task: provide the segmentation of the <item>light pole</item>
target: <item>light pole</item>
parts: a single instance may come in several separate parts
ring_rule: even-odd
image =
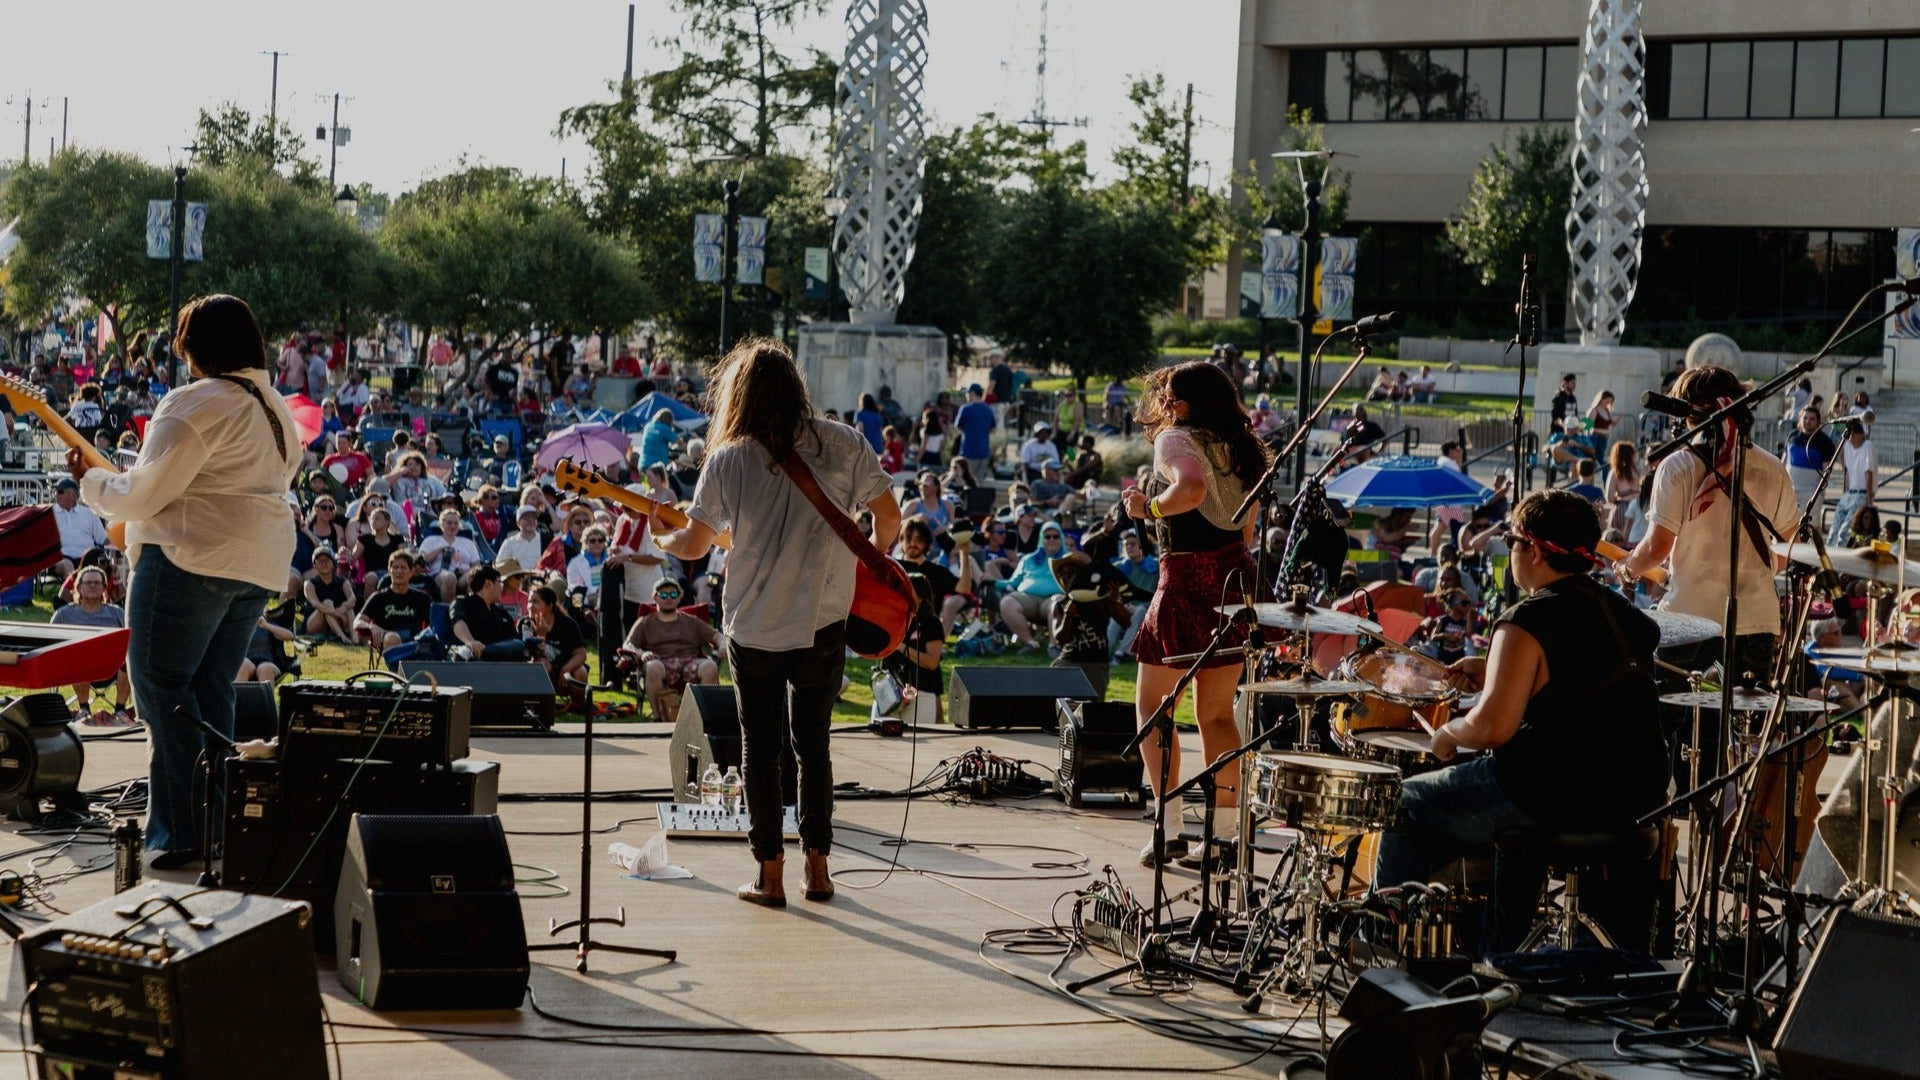
[[[169,255],[170,301],[170,318],[168,322],[169,346],[169,387],[178,387],[180,374],[178,352],[172,348],[172,337],[177,331],[178,316],[181,305],[181,285],[184,255],[184,236],[186,215],[185,184],[187,169],[185,165],[176,165],[173,172],[173,196],[171,210],[170,251]]]
[[[357,197],[349,185],[343,184],[334,197],[334,208],[339,215],[358,228],[358,202]],[[347,291],[343,286],[340,303],[340,317],[338,326],[339,340],[346,345],[351,355],[351,343],[346,334],[347,306]]]
[[[1300,317],[1300,373],[1297,405],[1300,422],[1304,424],[1312,409],[1313,377],[1313,329],[1317,315],[1315,304],[1315,274],[1319,253],[1321,179],[1307,179],[1304,169],[1304,159],[1315,158],[1331,161],[1332,151],[1322,150],[1290,150],[1275,152],[1271,158],[1293,160],[1301,180],[1304,199],[1304,226],[1301,235]],[[1302,483],[1307,472],[1306,443],[1303,439],[1296,454],[1293,478],[1296,488]]]
[[[733,292],[737,273],[736,263],[738,252],[738,195],[741,181],[737,178],[728,178],[723,184],[724,204],[723,271],[720,316],[719,341],[721,355],[729,353],[732,343]]]
[[[849,205],[849,199],[831,193],[823,198],[823,206],[830,219],[827,278],[827,323],[837,322],[837,311],[840,298],[837,258],[839,224]]]

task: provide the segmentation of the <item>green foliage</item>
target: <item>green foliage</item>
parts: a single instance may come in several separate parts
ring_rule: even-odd
[[[1537,280],[1549,324],[1562,308],[1570,271],[1565,222],[1571,206],[1572,174],[1569,153],[1571,134],[1567,127],[1541,124],[1493,147],[1477,169],[1466,197],[1446,225],[1446,237],[1463,261],[1476,270],[1483,284],[1518,285],[1523,254],[1532,253],[1537,257]]]
[[[304,142],[284,120],[276,127],[268,117],[256,117],[229,100],[210,112],[204,108],[198,111],[195,134],[197,167],[217,169],[245,164],[266,167],[290,177],[295,185],[302,190],[329,195],[318,161],[303,155]]]
[[[145,247],[147,200],[172,196],[172,180],[166,171],[125,153],[72,149],[55,155],[47,165],[30,165],[17,171],[0,195],[0,220],[18,219],[19,245],[8,262],[7,313],[20,322],[36,322],[50,315],[70,298],[79,297],[107,315],[118,339],[125,340],[122,325],[154,325],[164,322],[168,309],[168,267],[165,260],[148,260]]]
[[[1044,155],[1030,177],[1031,189],[1010,193],[987,251],[983,272],[984,292],[991,312],[989,330],[1015,356],[1042,367],[1067,369],[1079,386],[1095,376],[1131,375],[1156,361],[1150,317],[1167,303],[1184,278],[1182,220],[1176,209],[1122,184],[1096,191],[1086,181],[1083,151]]]
[[[1128,127],[1133,140],[1114,149],[1114,159],[1124,176],[1123,183],[1136,189],[1143,197],[1164,202],[1178,214],[1186,240],[1182,257],[1190,278],[1197,277],[1223,257],[1228,225],[1224,202],[1216,193],[1192,187],[1188,125],[1191,119],[1169,94],[1164,75],[1136,76],[1129,82],[1128,97],[1138,114]]]
[[[1248,237],[1256,249],[1259,230],[1272,213],[1285,231],[1298,232],[1305,226],[1303,178],[1321,182],[1319,225],[1322,235],[1335,235],[1345,226],[1350,199],[1350,176],[1332,166],[1328,158],[1301,160],[1275,159],[1268,161],[1267,181],[1261,181],[1258,163],[1249,162],[1246,172],[1236,173],[1234,184],[1247,196],[1229,220],[1233,235]],[[1312,120],[1310,110],[1289,106],[1287,131],[1282,140],[1282,150],[1326,151],[1325,126]]]
[[[674,65],[641,78],[650,112],[671,145],[691,156],[724,155],[763,160],[776,151],[783,135],[798,130],[809,134],[824,131],[835,101],[836,64],[825,53],[811,47],[794,56],[782,50],[780,41],[801,22],[825,13],[827,0],[668,0],[668,7],[685,18],[679,37],[657,42],[678,56]]]
[[[627,250],[591,232],[581,214],[548,185],[525,181],[515,169],[475,166],[423,183],[418,190],[396,200],[381,232],[381,245],[392,257],[401,313],[413,322],[451,329],[457,336],[478,332],[502,337],[537,327],[620,329],[632,324],[643,314],[643,286]]]

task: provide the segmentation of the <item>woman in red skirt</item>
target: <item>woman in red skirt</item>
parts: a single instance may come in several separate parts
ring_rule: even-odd
[[[1269,458],[1230,379],[1211,363],[1196,361],[1156,370],[1146,378],[1136,419],[1154,443],[1153,493],[1132,489],[1122,495],[1127,514],[1154,525],[1160,552],[1160,579],[1132,650],[1140,663],[1135,707],[1143,725],[1154,713],[1179,678],[1181,667],[1165,664],[1165,657],[1202,652],[1225,617],[1214,609],[1259,591],[1251,551],[1253,519],[1237,525],[1231,518],[1245,494],[1266,469]],[[1195,710],[1208,762],[1238,744],[1232,709],[1242,658],[1231,654],[1214,658],[1195,678]],[[1141,743],[1148,779],[1160,796],[1160,738],[1154,734]],[[1186,842],[1169,838],[1164,854],[1149,847],[1141,854],[1144,865],[1186,854]],[[1236,805],[1236,783],[1230,769],[1219,776],[1216,805]],[[1170,783],[1180,782],[1177,739],[1167,748]],[[1224,644],[1237,645],[1245,633],[1237,628]]]

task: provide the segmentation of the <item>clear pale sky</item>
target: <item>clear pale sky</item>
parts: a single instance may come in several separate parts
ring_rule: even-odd
[[[627,4],[618,0],[567,0],[482,4],[413,0],[326,0],[322,3],[222,0],[0,0],[0,108],[0,161],[17,160],[23,143],[24,98],[33,96],[32,158],[41,162],[60,135],[62,98],[67,99],[69,143],[130,151],[162,165],[180,157],[198,109],[229,100],[264,114],[270,97],[271,49],[280,49],[278,110],[325,166],[327,145],[313,139],[314,127],[331,121],[332,93],[342,93],[340,121],[352,138],[339,152],[339,179],[395,193],[454,168],[461,155],[538,174],[580,176],[588,161],[584,145],[552,136],[558,114],[569,105],[605,98],[623,68]],[[1196,85],[1195,180],[1223,183],[1228,165],[1238,13],[1236,0],[1051,0],[1047,111],[1057,118],[1087,118],[1090,126],[1064,135],[1087,139],[1096,169],[1110,175],[1109,149],[1125,136],[1127,75],[1160,70],[1174,89]],[[1033,113],[1041,0],[928,0],[930,49],[926,105],[940,122],[965,121],[986,110],[1021,118]],[[651,42],[678,29],[663,0],[641,0],[636,9],[635,74],[663,64],[666,54]],[[802,30],[801,39],[841,55],[843,7],[835,2],[828,17]]]

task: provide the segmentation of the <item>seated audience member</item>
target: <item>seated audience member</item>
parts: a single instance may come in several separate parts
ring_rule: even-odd
[[[502,592],[498,603],[510,611],[516,620],[527,618],[529,614],[529,595],[527,588],[533,575],[532,571],[524,567],[511,556],[494,560],[493,566],[500,571],[502,580]]]
[[[427,629],[430,623],[432,600],[426,592],[412,586],[416,563],[411,554],[403,550],[391,555],[388,562],[388,581],[386,587],[369,594],[354,622],[355,630],[375,635],[375,643],[384,650],[412,641]]]
[[[59,603],[63,605],[76,602],[78,598],[77,589],[79,570],[96,567],[106,572],[108,579],[106,602],[118,604],[124,601],[127,586],[125,558],[116,549],[108,547],[96,547],[87,551],[74,572],[68,575],[58,588]]]
[[[293,623],[296,616],[292,602],[288,599],[263,612],[257,620],[245,656],[235,677],[235,682],[259,682],[271,684],[290,669],[292,663],[289,649],[295,638]]]
[[[1009,630],[1021,644],[1020,652],[1029,653],[1039,649],[1031,628],[1032,622],[1046,617],[1053,599],[1063,593],[1050,568],[1050,561],[1065,553],[1065,534],[1058,524],[1048,522],[1039,528],[1040,545],[1038,550],[1021,558],[1008,582],[1010,590],[1001,598],[1000,613]]]
[[[332,450],[320,463],[322,468],[352,491],[360,491],[375,470],[371,457],[358,448],[355,433],[343,431],[333,436]]]
[[[303,596],[310,610],[306,623],[307,633],[317,635],[329,635],[342,642],[352,641],[351,625],[356,607],[356,598],[352,583],[337,573],[337,561],[331,548],[323,546],[316,549],[312,557],[313,569],[303,584]]]
[[[1055,509],[1061,508],[1062,503],[1074,490],[1062,481],[1061,464],[1057,459],[1050,457],[1040,462],[1040,478],[1031,482],[1032,501],[1039,506]]]
[[[535,635],[535,660],[548,674],[556,693],[569,698],[569,712],[584,713],[587,705],[583,689],[569,681],[569,677],[583,683],[588,679],[588,653],[584,636],[578,624],[562,607],[558,593],[550,585],[539,585],[529,591],[530,621]]]
[[[966,594],[973,592],[973,562],[968,544],[956,543],[952,552],[952,561],[961,569],[958,575],[930,559],[934,543],[934,531],[925,518],[914,516],[906,519],[902,524],[899,543],[900,553],[895,560],[910,574],[924,575],[933,591],[933,603],[945,633],[951,633],[954,622],[966,603]]]
[[[595,524],[585,529],[581,537],[582,550],[569,561],[566,570],[568,592],[581,610],[591,610],[597,607],[609,542],[608,530],[603,526]]]
[[[718,668],[713,656],[719,644],[719,633],[705,621],[679,612],[685,589],[677,579],[663,576],[652,589],[656,610],[636,620],[619,651],[636,659],[647,699],[654,707],[655,719],[668,719],[660,703],[664,692],[679,691],[690,683],[713,684],[718,682]]]
[[[503,588],[503,578],[500,570],[488,563],[474,568],[468,576],[468,592],[453,604],[450,615],[454,643],[465,649],[470,659],[488,661],[523,660],[527,654],[525,643],[518,633],[515,615],[499,603]]]
[[[440,512],[438,519],[439,531],[423,540],[419,550],[422,573],[434,579],[442,602],[452,602],[459,588],[466,586],[469,574],[482,560],[476,541],[461,534],[462,517],[458,509],[448,508]]]
[[[76,571],[75,600],[55,611],[50,620],[53,625],[107,628],[126,627],[125,611],[118,605],[106,602],[109,584],[106,570],[98,566],[87,566]],[[77,683],[72,686],[75,710],[84,723],[105,726],[125,726],[134,722],[129,709],[131,686],[126,666],[122,665],[112,677],[90,684]],[[92,708],[92,692],[110,688],[114,689],[114,705],[112,711]]]
[[[108,538],[105,526],[93,509],[79,502],[79,485],[69,476],[58,481],[55,487],[54,514],[60,537],[61,560],[52,567],[53,574],[63,578],[77,567],[89,549],[108,545]]]
[[[1052,562],[1055,577],[1067,591],[1055,605],[1051,615],[1051,633],[1060,653],[1052,662],[1055,667],[1076,667],[1086,673],[1099,699],[1104,699],[1110,679],[1112,652],[1110,643],[1112,628],[1129,624],[1132,614],[1124,598],[1128,580],[1109,564],[1097,564],[1083,552],[1073,552]]]
[[[539,505],[523,501],[516,506],[512,530],[503,532],[496,546],[496,562],[509,558],[530,569],[538,564],[547,542],[539,530],[540,510]]]

